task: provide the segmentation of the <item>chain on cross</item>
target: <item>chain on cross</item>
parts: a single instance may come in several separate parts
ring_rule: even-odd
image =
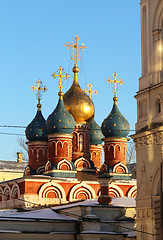
[[[62,79],[66,78],[66,81],[70,76],[66,73],[65,73],[63,68],[60,66],[58,69],[58,71],[53,73],[52,76],[54,79],[57,77],[59,78],[58,85],[59,83],[58,87],[60,88],[60,94],[62,91],[64,80]]]
[[[85,89],[84,87],[84,92],[88,92],[90,98],[92,98],[92,94],[93,94],[97,95],[98,93],[98,92],[95,88],[95,90],[92,89],[93,85],[90,83],[86,86],[89,88]]]
[[[73,60],[74,60],[76,67],[77,65],[77,61],[79,61],[81,57],[80,58],[78,52],[77,54],[78,49],[80,49],[84,51],[84,49],[88,48],[83,44],[79,45],[78,43],[79,39],[76,34],[74,38],[71,38],[75,41],[74,42],[73,44],[69,44],[71,43],[69,42],[63,46],[66,46],[68,49],[73,48],[74,52],[72,57],[70,58]]]
[[[48,90],[45,85],[44,87],[42,83],[42,82],[40,79],[36,81],[37,86],[36,84],[36,86],[34,85],[31,86],[31,89],[36,92],[37,92],[36,99],[37,97],[38,102],[37,106],[39,111],[41,108],[40,100],[42,99],[42,93],[40,92],[45,92]]]
[[[118,91],[117,90],[117,84],[119,83],[121,86],[124,82],[122,79],[118,80],[118,74],[115,72],[114,71],[113,78],[114,79],[108,78],[107,81],[109,84],[114,84],[114,89],[113,94],[114,92],[114,96],[116,99]]]

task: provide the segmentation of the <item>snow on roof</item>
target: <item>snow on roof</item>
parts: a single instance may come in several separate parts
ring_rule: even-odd
[[[0,233],[23,233],[21,231],[9,230],[0,230]]]
[[[123,207],[136,207],[136,200],[134,198],[124,197],[114,197],[116,198],[112,198],[112,201],[110,206]],[[70,203],[65,205],[53,207],[54,210],[60,210],[66,208],[70,208],[80,206],[97,206],[99,205],[98,200],[98,198],[92,198],[94,199],[89,199],[87,200],[74,203]]]
[[[28,162],[20,162],[22,163],[15,161],[0,160],[0,171],[11,171],[20,172],[24,172],[24,168],[26,167],[27,163]]]
[[[110,204],[114,206],[127,207],[136,207],[136,202],[135,198],[125,197],[115,197],[117,198],[112,198],[112,203]]]
[[[70,217],[57,213],[51,209],[49,208],[45,209],[31,211],[23,212],[18,212],[10,210],[4,211],[0,211],[0,217],[1,219],[5,217],[6,219],[13,218],[11,219],[23,220],[23,219],[27,221],[28,219],[47,220],[75,220],[75,218]]]

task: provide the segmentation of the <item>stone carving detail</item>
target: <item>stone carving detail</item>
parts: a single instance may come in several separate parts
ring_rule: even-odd
[[[157,133],[152,133],[148,135],[138,138],[134,139],[136,151],[139,150],[143,148],[145,148],[151,145],[159,145],[163,144],[163,132],[159,132]]]
[[[150,186],[149,185],[148,181],[146,177],[146,173],[145,164],[143,160],[142,165],[142,178],[137,190],[137,199],[144,199],[150,196],[151,194]]]
[[[153,38],[154,42],[155,42],[160,40],[161,30],[159,29],[157,29],[153,31]]]

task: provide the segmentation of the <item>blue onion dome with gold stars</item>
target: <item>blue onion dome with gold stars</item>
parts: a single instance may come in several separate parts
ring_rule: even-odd
[[[27,127],[25,131],[27,139],[31,142],[32,141],[47,141],[47,133],[46,122],[42,114],[41,110],[38,110],[35,117],[32,121]]]
[[[42,114],[41,110],[41,106],[40,102],[41,98],[41,91],[47,91],[47,89],[45,85],[43,88],[42,83],[39,79],[36,83],[37,83],[37,86],[34,85],[30,88],[34,91],[35,91],[39,92],[37,94],[38,105],[37,103],[37,112],[35,117],[32,121],[27,127],[25,131],[27,139],[31,142],[32,141],[48,141],[47,134],[46,122]]]
[[[118,74],[115,72],[114,71],[113,78],[114,79],[108,78],[107,82],[110,84],[114,84],[114,92],[113,90],[114,96],[113,100],[114,102],[113,107],[111,112],[107,118],[103,121],[101,128],[103,134],[106,138],[110,137],[125,138],[129,134],[130,126],[128,122],[124,116],[121,113],[118,108],[117,103],[118,100],[117,95],[117,84],[123,85],[122,84],[125,82],[121,79],[119,80]]]
[[[91,126],[90,129],[90,145],[97,145],[102,143],[102,140],[104,137],[102,133],[101,129],[94,119],[90,121]]]
[[[106,138],[111,137],[115,137],[119,138],[124,137],[125,139],[129,133],[130,126],[128,122],[124,116],[121,113],[118,108],[117,103],[117,98],[115,99],[114,97],[114,102],[113,107],[111,112],[108,116],[103,122],[101,128],[103,134]]]
[[[55,109],[49,117],[48,117],[46,125],[47,127],[48,134],[64,133],[65,134],[72,134],[73,131],[75,126],[75,122],[73,117],[67,110],[64,104],[63,99],[63,93],[61,92],[59,92],[59,100],[56,108]]]

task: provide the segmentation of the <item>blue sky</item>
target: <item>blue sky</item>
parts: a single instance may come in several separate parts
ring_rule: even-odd
[[[42,111],[46,120],[56,106],[58,99],[58,92],[57,81],[50,76],[61,65],[70,76],[69,80],[65,84],[63,91],[66,92],[72,83],[72,72],[71,70],[73,63],[70,59],[70,51],[63,45],[68,42],[72,42],[72,38],[76,33],[80,40],[80,43],[84,43],[88,47],[83,53],[82,61],[78,62],[79,70],[78,76],[81,87],[85,88],[88,83],[93,84],[94,88],[98,90],[98,95],[93,98],[96,113],[95,118],[99,126],[110,112],[112,108],[112,97],[113,99],[112,87],[105,81],[116,71],[125,83],[119,87],[118,98],[119,98],[118,105],[121,112],[128,120],[131,126],[131,129],[135,129],[136,115],[136,102],[134,96],[138,90],[138,80],[141,74],[140,27],[140,17],[139,2],[136,0],[119,0],[115,1],[105,0],[100,1],[86,0],[81,1],[51,0],[5,0],[7,1],[0,0],[0,80],[1,84],[0,93],[0,125],[20,125],[27,126],[32,120],[36,113],[36,106],[37,102],[35,94],[30,88],[39,78],[49,90],[43,94],[42,105]],[[13,136],[0,134],[0,160],[16,160],[15,152],[20,148],[17,143],[17,136]],[[24,134],[24,129],[0,128],[0,133],[13,133]]]

